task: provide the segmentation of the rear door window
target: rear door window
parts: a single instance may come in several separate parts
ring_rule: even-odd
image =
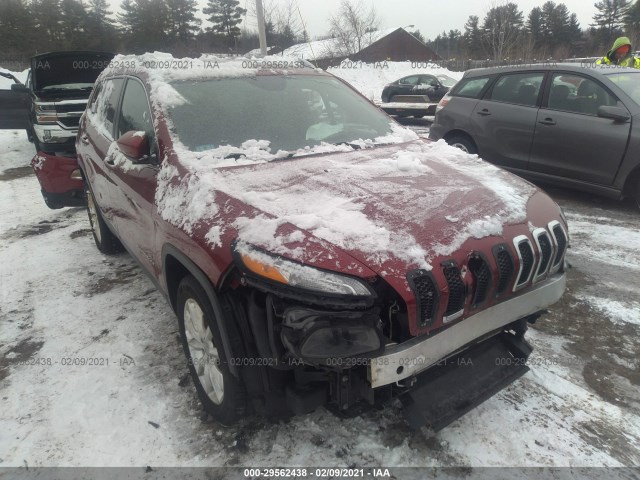
[[[450,94],[452,96],[475,98],[479,98],[481,93],[492,77],[480,77],[474,78],[463,79],[455,85]]]
[[[494,85],[488,99],[496,101],[528,106],[536,106],[540,91],[544,78],[544,73],[519,73],[517,74],[509,74],[501,76]]]

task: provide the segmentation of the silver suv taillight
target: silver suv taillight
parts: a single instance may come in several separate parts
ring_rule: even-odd
[[[436,114],[440,111],[448,104],[452,97],[448,94],[446,94],[440,101],[437,106],[435,112]]]

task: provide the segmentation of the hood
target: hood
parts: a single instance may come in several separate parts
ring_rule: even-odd
[[[89,97],[90,86],[94,83],[98,76],[108,65],[115,54],[105,52],[73,51],[66,52],[51,52],[32,57],[31,61],[32,83],[32,89],[39,94],[64,96],[77,95],[79,91],[87,91],[86,96]]]
[[[629,45],[631,47],[632,43],[628,37],[619,37],[614,43],[611,49],[607,54],[609,58],[612,58],[615,51],[621,47],[625,45]]]
[[[429,269],[443,257],[451,255],[468,240],[503,235],[505,225],[526,224],[528,200],[539,191],[534,186],[473,156],[466,155],[442,142],[434,143],[420,140],[412,143],[359,151],[271,162],[266,164],[222,169],[214,176],[217,189],[264,213],[265,224],[276,218],[279,222],[291,224],[337,246],[382,276],[392,268],[405,272],[417,268]],[[239,239],[268,246],[272,241],[268,234],[273,228],[256,228],[257,219],[250,230],[239,229]]]

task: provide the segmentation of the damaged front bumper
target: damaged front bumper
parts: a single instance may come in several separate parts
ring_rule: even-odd
[[[84,193],[84,184],[78,163],[75,156],[70,157],[50,155],[43,152],[38,152],[31,161],[31,165],[40,184],[43,197],[48,207],[54,209],[73,206],[81,206],[85,204]]]
[[[548,280],[533,287],[524,293],[480,312],[460,322],[433,336],[425,338],[421,336],[404,343],[387,347],[384,355],[372,359],[368,369],[368,379],[372,388],[376,388],[396,383],[417,375],[446,358],[457,353],[467,346],[514,322],[543,310],[560,299],[566,287],[566,275],[562,273],[555,275]]]

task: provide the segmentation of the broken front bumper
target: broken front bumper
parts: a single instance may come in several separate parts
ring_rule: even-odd
[[[384,355],[372,359],[368,367],[368,379],[372,388],[393,384],[417,375],[446,358],[460,351],[464,348],[509,324],[545,309],[560,299],[566,287],[566,277],[564,273],[555,275],[517,296],[480,312],[462,321],[431,337],[417,337],[407,342],[387,347]]]

